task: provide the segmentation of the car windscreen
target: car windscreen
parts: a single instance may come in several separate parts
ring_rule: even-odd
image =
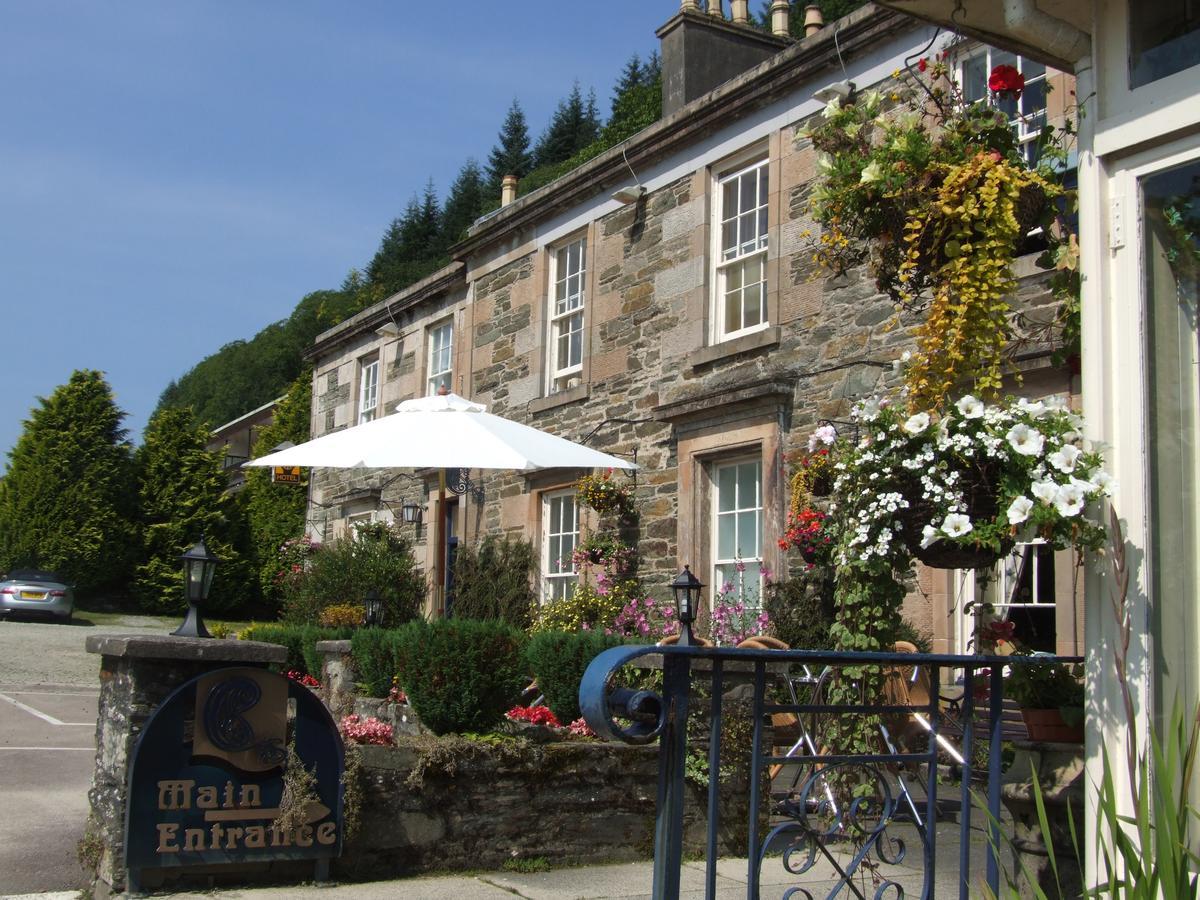
[[[9,580],[51,583],[62,583],[62,579],[57,573],[40,570],[14,570],[8,576]]]

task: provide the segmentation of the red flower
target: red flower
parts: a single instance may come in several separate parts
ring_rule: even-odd
[[[1025,86],[1025,79],[1014,67],[1007,65],[998,65],[992,71],[989,78],[988,85],[990,90],[1000,96],[1010,96],[1018,100]]]
[[[926,58],[923,57],[918,61],[917,66],[918,70],[923,73],[927,70],[928,63]]]

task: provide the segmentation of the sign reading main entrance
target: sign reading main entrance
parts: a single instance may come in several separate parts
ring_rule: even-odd
[[[342,839],[342,784],[344,749],[337,728],[322,702],[305,687],[264,669],[233,667],[201,675],[180,687],[152,714],[136,747],[130,772],[126,829],[126,863],[134,884],[143,869],[281,860],[328,859],[340,855]],[[290,766],[302,765],[316,780],[311,797],[285,797],[284,783],[290,748],[295,752]]]

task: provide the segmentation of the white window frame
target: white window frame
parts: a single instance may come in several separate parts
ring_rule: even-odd
[[[710,560],[711,595],[714,599],[726,581],[733,581],[735,595],[746,601],[748,613],[761,613],[763,580],[760,572],[765,563],[763,533],[764,524],[763,467],[761,456],[723,459],[712,464],[711,475],[712,495],[710,529]],[[736,469],[746,465],[756,466],[755,497],[742,498]],[[720,530],[723,517],[732,518],[734,525],[734,555],[720,554]],[[733,505],[728,509],[722,510],[721,472],[728,469],[735,469]],[[747,553],[741,530],[741,520],[746,513],[754,513],[756,553]],[[740,561],[746,571],[733,573],[728,579],[722,569],[735,568]],[[750,571],[757,571],[755,584],[747,585],[747,576]]]
[[[448,318],[429,326],[427,333],[426,391],[429,396],[437,395],[443,384],[449,392],[453,390],[452,378],[453,358],[453,318]]]
[[[1036,163],[1035,153],[1037,140],[1044,125],[1048,123],[1049,67],[1016,54],[989,46],[985,46],[966,53],[958,60],[956,77],[966,103],[982,101],[994,105],[987,87],[987,78],[997,63],[993,63],[993,54],[1004,54],[1014,56],[1016,70],[1026,76],[1025,89],[1021,99],[1017,100],[1015,115],[1008,120],[1020,145],[1022,155],[1029,164]],[[981,58],[984,60],[984,93],[981,97],[967,98],[965,69],[966,65]],[[1024,115],[1021,111],[1021,105],[1031,85],[1043,84],[1042,106]],[[1042,66],[1042,73],[1031,77],[1026,75],[1026,67],[1031,65]]]
[[[571,489],[543,492],[541,500],[541,529],[542,533],[541,572],[542,588],[541,603],[545,604],[572,596],[578,581],[578,574],[572,556],[580,540],[579,506],[576,489]],[[570,500],[570,523],[564,522],[562,513],[564,501]],[[554,526],[556,504],[559,508],[557,531]]]
[[[587,237],[585,234],[549,249],[549,267],[547,313],[549,326],[547,348],[548,393],[554,393],[574,386],[581,381],[586,346]],[[564,341],[568,344],[568,357],[565,364],[560,365],[560,348]],[[573,248],[578,248],[577,266],[572,270],[570,257]],[[571,347],[573,337],[577,340],[577,346]]]
[[[362,424],[372,421],[377,417],[379,410],[379,394],[380,362],[379,357],[371,359],[359,361],[359,398],[357,423]]]
[[[1059,641],[1057,615],[1057,584],[1052,580],[1049,597],[1040,596],[1040,569],[1043,564],[1041,550],[1034,549],[1030,556],[1032,568],[1029,574],[1031,586],[1031,597],[1027,600],[1014,600],[1013,595],[1019,586],[1018,582],[1025,553],[1032,548],[1049,548],[1049,563],[1052,567],[1058,564],[1053,550],[1043,539],[1035,538],[1029,541],[1017,543],[1009,554],[997,562],[993,577],[984,584],[979,599],[988,611],[989,618],[1005,621],[1010,619],[1015,610],[1052,610],[1050,620],[1053,624],[1054,630],[1051,652],[1056,652]],[[1023,644],[1026,638],[1018,633],[1014,638]],[[1072,595],[1070,602],[1075,602]]]
[[[719,343],[768,328],[770,324],[767,296],[767,269],[770,222],[769,215],[770,192],[769,175],[769,160],[763,151],[740,163],[715,174],[713,180],[712,277],[714,292],[712,307],[713,317],[711,335],[713,343]],[[747,310],[744,302],[745,276],[751,266],[757,266],[760,278],[753,283],[759,288],[758,321],[747,324]],[[743,176],[756,175],[754,205],[742,202]],[[736,327],[727,327],[726,316],[729,302],[735,291],[741,309]],[[736,210],[726,209],[726,188],[734,184],[738,195]],[[726,240],[726,230],[731,224],[734,230],[733,243]],[[743,226],[749,226],[749,234],[742,235]],[[737,287],[730,286],[733,281],[737,281]]]

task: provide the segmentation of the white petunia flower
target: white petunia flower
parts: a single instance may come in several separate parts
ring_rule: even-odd
[[[1060,486],[1054,501],[1055,507],[1059,514],[1065,517],[1077,516],[1082,510],[1086,500],[1086,493],[1078,482]]]
[[[1057,469],[1062,472],[1067,473],[1074,471],[1076,462],[1081,454],[1081,450],[1073,445],[1067,444],[1047,457],[1048,462]]]
[[[941,531],[950,537],[955,538],[963,536],[973,530],[973,526],[968,516],[960,513],[952,513],[947,515],[941,526]]]
[[[1055,499],[1058,493],[1059,485],[1050,479],[1034,482],[1031,486],[1031,491],[1036,498],[1044,503],[1052,503]]]
[[[956,407],[961,415],[965,418],[970,419],[982,417],[985,411],[985,405],[978,399],[971,395],[966,395],[957,402]]]
[[[1100,469],[1094,473],[1093,478],[1096,484],[1103,492],[1105,496],[1111,497],[1117,486],[1116,480],[1107,471]]]
[[[910,417],[903,425],[903,430],[913,436],[923,433],[928,427],[930,423],[930,417],[928,413],[924,412],[920,412]]]
[[[832,157],[827,154],[822,153],[817,155],[817,167],[819,172],[824,175],[832,173],[834,166]]]
[[[863,168],[860,179],[860,183],[867,184],[878,182],[883,180],[884,174],[882,167],[878,161],[873,161]]]
[[[808,442],[808,449],[811,454],[820,444],[831,445],[836,441],[837,433],[834,425],[823,425],[816,429],[810,436]]]
[[[1039,417],[1048,411],[1046,404],[1040,401],[1029,401],[1024,398],[1020,398],[1017,403],[1018,410],[1034,417]]]
[[[865,400],[860,403],[857,409],[858,417],[864,421],[871,422],[877,418],[880,410],[880,404],[878,400],[872,397]]]
[[[826,118],[831,118],[841,110],[841,102],[840,98],[835,96],[827,103],[823,111],[823,116]]]
[[[1017,525],[1027,520],[1028,516],[1034,505],[1030,499],[1024,496],[1018,496],[1010,505],[1007,511],[1007,517],[1010,525]]]
[[[1006,436],[1009,443],[1018,454],[1029,456],[1041,454],[1044,444],[1044,437],[1040,432],[1022,423],[1018,423],[1011,428]]]
[[[922,535],[922,539],[919,546],[923,549],[927,548],[938,540],[938,530],[931,525],[927,525],[923,527]]]

